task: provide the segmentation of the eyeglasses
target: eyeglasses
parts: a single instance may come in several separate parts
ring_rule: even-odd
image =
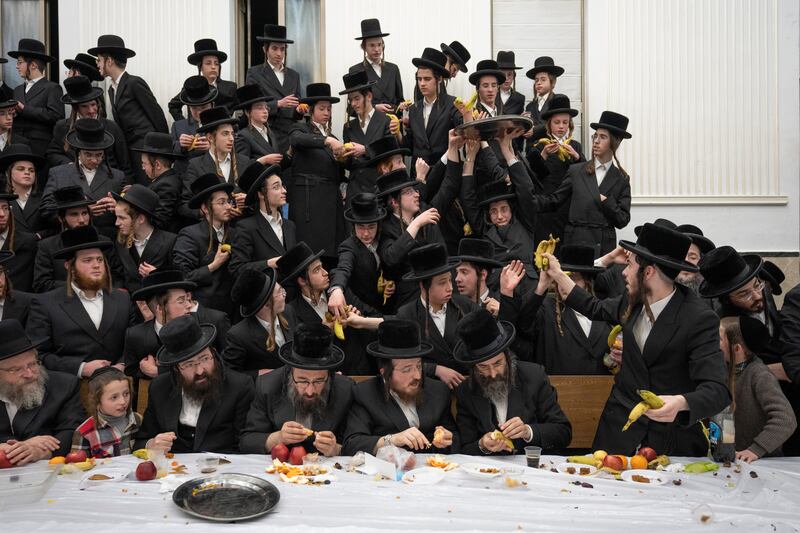
[[[214,359],[212,355],[205,355],[194,361],[181,363],[177,366],[181,371],[185,371],[194,370],[200,366],[208,366]]]
[[[231,205],[235,206],[236,204],[235,200],[231,198],[227,199],[223,199],[212,202],[212,206],[213,205],[220,207],[223,207],[227,205]]]
[[[177,304],[183,306],[190,302],[190,299],[182,296],[173,301],[172,303]]]
[[[16,113],[16,109],[10,108],[12,109],[0,110],[0,117],[14,117]]]
[[[312,380],[313,381],[303,380],[296,380],[293,376],[292,379],[293,383],[298,386],[302,389],[308,388],[309,385],[316,389],[322,387],[328,380],[328,378]]]
[[[32,372],[38,370],[42,362],[36,361],[23,366],[19,366],[13,367],[6,369],[0,368],[0,371],[5,372],[11,375],[15,376],[21,374],[27,370],[29,370]]]
[[[761,294],[761,293],[765,286],[764,282],[760,279],[756,278],[754,283],[752,287],[748,289],[743,289],[731,295],[731,297],[743,302],[749,302],[753,300],[755,296]]]

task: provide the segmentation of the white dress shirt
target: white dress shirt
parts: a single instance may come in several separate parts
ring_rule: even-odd
[[[4,150],[7,143],[8,136],[8,132],[3,132],[5,133],[0,134],[0,151]]]
[[[152,229],[149,234],[142,240],[138,240],[134,237],[133,243],[139,256],[141,257],[146,246],[153,233]]]
[[[0,248],[2,248],[3,247],[8,236],[9,230],[7,229],[0,233]]]
[[[270,138],[269,140],[268,132],[266,127],[260,127],[254,124],[253,123],[253,127],[267,143],[270,143]]]
[[[119,75],[117,78],[111,78],[111,86],[114,90],[115,92],[115,98],[116,96],[116,92],[118,89],[119,84],[122,76],[124,75],[125,71],[123,70]]]
[[[285,72],[285,68],[283,63],[277,66],[275,66],[269,62],[268,63],[271,69],[272,69],[281,85],[285,84],[284,83]]]
[[[317,304],[315,305],[311,300],[311,299],[304,295],[301,295],[304,300],[311,306],[321,319],[325,319],[325,314],[328,310],[327,295],[323,292],[320,296]]]
[[[426,128],[427,126],[428,120],[430,116],[432,109],[436,102],[434,99],[431,103],[428,103],[426,99],[423,98],[423,112],[424,124]]]
[[[504,105],[505,105],[511,95],[511,91],[502,91],[501,89],[500,94],[501,100]]]
[[[540,113],[545,103],[549,97],[551,93],[548,93],[542,96],[536,96],[537,102],[537,107]]]
[[[224,226],[219,226],[221,227],[213,227],[214,230],[216,234],[218,242],[223,244],[223,240],[225,235],[225,231]]]
[[[42,79],[43,79],[44,76],[40,76],[40,77],[30,80],[26,82],[25,93],[26,93],[32,88],[35,83]]]
[[[276,346],[279,347],[283,346],[285,344],[286,340],[280,325],[279,321],[276,316],[273,324],[274,334],[274,338]],[[269,332],[270,328],[270,324],[266,321],[257,316],[254,316],[259,323],[265,330],[265,331]]]
[[[279,213],[279,216],[274,217],[265,211],[260,210],[261,214],[266,220],[280,242],[283,243],[283,239],[282,218]]]
[[[98,330],[102,320],[103,310],[103,290],[97,291],[96,295],[92,298],[87,297],[84,291],[82,290],[73,282],[71,285],[75,295],[76,295],[89,316],[90,320]]]
[[[497,115],[497,110],[496,106],[491,106],[488,104],[482,102],[482,105],[485,109],[489,116],[494,117],[498,116]]]
[[[370,64],[373,70],[374,70],[378,77],[382,77],[382,67],[380,62],[371,62],[370,60]]]
[[[97,172],[97,169],[91,170],[85,167],[83,164],[79,163],[81,171],[82,171],[83,175],[86,180],[89,187],[90,187]]]
[[[374,114],[375,110],[374,107],[367,115],[364,119],[360,124],[362,131],[366,134],[370,121]]]
[[[163,327],[163,324],[162,324],[157,320],[154,319],[154,330],[157,336],[160,336],[160,332]]]
[[[312,123],[319,131],[321,135],[326,136],[327,136],[327,133],[324,125],[318,123],[314,121],[312,121]]]
[[[434,324],[442,337],[444,337],[445,326],[446,320],[447,304],[444,304],[439,312],[435,311],[431,305],[429,312]],[[423,299],[422,302],[423,307],[425,306],[425,302]]]
[[[21,210],[24,210],[28,200],[30,197],[30,189],[27,193],[23,194],[18,194],[18,198],[16,200]]]
[[[613,160],[610,160],[605,163],[601,163],[595,158],[595,176],[597,180],[598,188],[606,176],[608,171],[613,164]]]
[[[202,408],[202,402],[188,398],[182,390],[182,404],[179,419],[180,423],[190,427],[196,427],[199,416]]]
[[[392,390],[390,390],[390,394],[394,400],[395,400],[405,416],[408,422],[410,427],[419,427],[419,418],[415,402],[406,402],[400,399],[400,397]]]
[[[578,312],[573,309],[575,316],[582,330],[587,338],[589,337],[592,324],[592,320]]]
[[[643,352],[646,341],[655,323],[651,322],[644,308],[643,307],[636,322],[633,327],[633,331],[634,337],[641,352]],[[663,311],[675,293],[675,288],[669,295],[656,302],[651,303],[650,307],[654,320],[657,320],[662,311]]]
[[[213,160],[218,163],[220,170],[226,181],[229,181],[230,177],[232,160],[230,151],[222,161],[218,161],[214,150],[209,151]]]

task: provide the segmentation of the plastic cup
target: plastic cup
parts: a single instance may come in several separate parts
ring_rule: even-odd
[[[537,446],[528,446],[524,448],[527,464],[528,467],[535,468],[539,468],[539,465],[542,448]]]

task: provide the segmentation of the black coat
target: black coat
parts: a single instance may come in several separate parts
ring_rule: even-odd
[[[214,107],[225,107],[232,112],[234,106],[238,104],[238,99],[236,95],[237,86],[235,82],[221,79],[217,79],[215,85],[218,92],[217,96],[214,101]],[[180,92],[170,100],[168,104],[168,111],[176,122],[185,118],[183,113],[184,105],[180,100]]]
[[[245,84],[258,84],[265,94],[275,99],[269,102],[269,120],[270,128],[274,133],[278,143],[276,147],[281,153],[285,153],[289,145],[288,135],[292,125],[296,122],[295,110],[291,108],[277,108],[277,101],[289,95],[296,95],[298,99],[302,97],[300,78],[298,72],[288,67],[284,67],[284,84],[280,83],[272,68],[267,63],[250,67],[246,72]]]
[[[252,379],[229,369],[225,369],[219,398],[203,404],[194,433],[193,446],[186,450],[176,442],[172,449],[175,453],[200,452],[239,453],[239,436],[244,426],[248,410],[253,399],[254,389]],[[143,448],[148,440],[161,433],[168,432],[178,433],[179,420],[182,404],[182,395],[171,374],[164,374],[157,377],[150,383],[148,406],[143,418],[142,425],[136,437],[135,448]],[[218,366],[216,371],[224,371]]]
[[[655,322],[642,352],[635,341],[633,327],[643,311],[641,303],[635,306],[628,321],[623,325],[623,349],[622,364],[601,417],[592,449],[602,449],[611,453],[632,454],[640,444],[650,446],[664,454],[694,457],[703,456],[707,453],[707,442],[697,421],[715,415],[723,410],[730,402],[725,364],[719,345],[719,318],[687,287],[676,285],[674,294]],[[635,390],[646,389],[658,395],[684,395],[691,410],[680,412],[674,423],[660,423],[643,416],[626,431],[621,432],[630,411],[641,399]],[[588,317],[613,323],[620,323],[627,306],[626,296],[599,301],[582,289],[575,287],[566,300],[566,304]]]
[[[261,324],[254,315],[243,319],[229,329],[227,336],[227,345],[222,356],[228,366],[235,370],[249,375],[255,379],[260,369],[273,369],[281,367],[283,363],[278,356],[279,346],[271,351],[267,350],[268,331]],[[288,323],[286,328],[280,327],[286,343],[292,340],[297,321],[292,306],[286,306],[283,315]]]
[[[65,247],[60,234],[45,238],[38,242],[33,271],[33,291],[37,293],[43,293],[59,287],[65,286],[67,276],[63,259],[55,259],[53,254]],[[113,247],[104,252],[110,268],[114,286],[121,286],[123,278],[122,266]],[[104,235],[99,235],[100,240],[111,241]]]
[[[217,336],[214,342],[214,346],[221,355],[226,348],[227,344],[227,334],[231,326],[231,321],[227,314],[219,310],[205,306],[199,305],[196,311],[192,313],[196,318],[200,324],[211,324],[215,326]]]
[[[139,147],[146,134],[150,132],[169,133],[167,122],[163,112],[149,86],[144,79],[126,72],[122,75],[112,103],[114,120],[120,127],[130,148]]]
[[[283,235],[283,241],[279,240],[264,216],[258,212],[238,222],[236,227],[237,231],[232,242],[232,249],[229,267],[234,276],[238,276],[243,268],[251,268],[260,269],[265,267],[268,259],[281,256],[297,244],[295,225],[291,220],[284,219],[282,223]]]
[[[377,292],[377,284],[381,271],[375,257],[357,237],[351,236],[343,241],[338,248],[338,260],[336,268],[332,269],[330,273],[330,287],[338,286],[344,289],[349,289],[362,301],[377,310],[383,310],[383,296]]]
[[[128,249],[125,244],[117,242],[113,245],[122,265],[124,277],[122,287],[132,293],[142,287],[142,279],[138,271],[141,264],[145,262],[153,266],[158,270],[169,270],[172,266],[172,251],[177,235],[155,228],[152,233],[140,257],[134,244]]]
[[[359,70],[365,70],[369,81],[374,81],[377,83],[372,86],[373,100],[373,105],[382,104],[389,104],[395,109],[404,101],[402,84],[400,71],[397,65],[389,62],[384,62],[381,67],[381,76],[379,77],[374,69],[368,61],[365,60],[349,68],[350,73]]]
[[[7,142],[4,148],[0,150],[0,155],[4,155],[11,145],[25,145],[30,147],[30,140],[20,134],[12,126],[11,141]]]
[[[32,152],[37,155],[44,156],[53,134],[53,129],[57,121],[64,118],[65,114],[64,106],[60,99],[63,93],[60,85],[46,78],[42,78],[33,85],[26,94],[25,89],[26,84],[22,83],[13,90],[13,99],[24,104],[24,108],[15,114],[13,131],[28,139]]]
[[[420,99],[409,108],[409,123],[404,136],[404,144],[412,150],[412,164],[410,168],[414,168],[414,163],[418,157],[423,158],[431,167],[447,151],[449,130],[461,124],[464,119],[453,104],[455,99],[452,95],[440,94],[431,111],[426,128],[424,120],[424,100]]]
[[[342,139],[343,143],[353,142],[367,146],[374,141],[390,134],[389,129],[390,119],[382,112],[375,110],[368,124],[366,134],[361,128],[358,118],[354,118],[343,126]],[[378,173],[376,168],[365,165],[367,154],[348,161],[349,179],[346,192],[347,206],[357,193],[376,193],[376,184]]]
[[[551,92],[541,109],[538,108],[538,100],[535,94],[532,100],[525,107],[525,111],[529,113],[535,127],[543,124],[544,122],[541,117],[541,113],[546,112],[549,108],[556,93]],[[529,144],[531,145],[535,143],[537,139],[529,138]]]
[[[270,434],[281,429],[286,421],[297,421],[296,414],[285,387],[291,367],[285,366],[270,373],[257,377],[254,398],[248,414],[246,424],[241,434],[240,449],[241,453],[260,454],[268,453],[266,442]],[[352,401],[354,385],[350,378],[335,374],[331,376],[330,392],[327,409],[324,417],[320,420],[313,420],[309,428],[317,432],[322,431],[333,432],[338,443],[343,443],[345,428]],[[309,452],[318,452],[314,445],[314,435],[299,443]]]
[[[174,169],[169,169],[148,183],[148,188],[158,194],[159,198],[159,203],[155,210],[155,216],[152,223],[157,227],[163,230],[175,233],[179,231],[181,227],[181,223],[177,210],[180,198],[182,187],[182,182],[181,178]]]
[[[245,157],[249,159],[257,159],[264,155],[279,153],[276,147],[277,140],[271,130],[267,129],[267,134],[269,138],[269,142],[257,131],[253,127],[249,126],[239,130],[236,136],[235,145],[237,151],[237,155]],[[281,166],[289,160],[285,157]]]
[[[41,203],[42,194],[33,190],[29,196],[24,209],[22,209],[16,200],[9,202],[14,219],[15,229],[32,234],[38,239],[45,237],[54,233],[54,226],[51,221],[47,220],[43,217],[39,208]]]
[[[571,439],[572,431],[571,424],[558,404],[556,390],[552,387],[542,365],[521,361],[517,363],[516,378],[513,386],[509,388],[506,420],[518,417],[533,430],[533,438],[529,444],[522,439],[514,439],[514,452],[523,453],[524,446],[540,446],[545,452],[554,453],[567,447]],[[478,446],[478,442],[484,435],[498,429],[498,423],[495,409],[491,401],[474,389],[474,385],[471,378],[460,384],[456,390],[457,408],[457,422],[462,441],[462,454],[483,455]],[[506,455],[510,452],[502,451],[495,455]]]
[[[782,325],[781,339],[786,345],[782,359],[785,372],[791,381],[795,384],[800,383],[800,284],[786,293],[780,313],[780,321]]]
[[[190,150],[180,145],[180,136],[184,134],[193,136],[197,134],[198,123],[194,121],[190,114],[189,118],[177,120],[173,123],[170,130],[170,134],[173,140],[173,152],[182,154],[184,158],[175,160],[174,168],[179,176],[184,177],[188,168],[188,164],[192,159],[206,154],[207,150],[194,149]]]
[[[15,228],[13,236],[10,231],[0,250],[5,251],[13,251],[15,254],[14,258],[6,266],[7,275],[10,279],[14,289],[28,292],[32,291],[33,285],[33,270],[37,248],[37,240],[35,236],[27,232],[20,231]],[[13,237],[13,250],[9,245]]]
[[[19,321],[24,327],[27,323],[29,313],[32,300],[35,294],[14,289],[7,293],[5,299],[0,320],[15,319]]]
[[[45,387],[45,395],[41,405],[32,409],[19,409],[11,425],[4,404],[0,401],[0,442],[5,442],[12,439],[22,441],[36,436],[51,435],[60,441],[59,448],[52,454],[64,456],[71,450],[73,432],[85,420],[86,415],[80,399],[80,382],[75,376],[56,371],[50,371],[48,381]]]
[[[114,121],[99,117],[98,119],[104,127],[106,131],[114,137],[114,145],[105,151],[105,157],[111,167],[120,170],[125,174],[127,183],[134,183],[134,173],[131,167],[129,154],[126,139],[119,125]],[[53,130],[53,136],[46,153],[48,164],[52,167],[75,162],[76,158],[75,150],[71,147],[65,150],[65,139],[70,129],[70,118],[65,118],[57,122]]]
[[[225,177],[217,173],[217,167],[215,162],[210,153],[206,151],[199,156],[191,158],[188,163],[186,173],[182,175],[182,189],[180,201],[178,207],[179,214],[190,221],[195,222],[201,217],[199,209],[190,209],[187,204],[193,195],[191,191],[191,185],[198,177],[209,173],[218,175],[220,181],[225,181]],[[238,177],[242,174],[251,161],[246,157],[237,155],[234,150],[231,154],[232,161],[230,174],[227,181],[235,185],[238,183]],[[234,161],[236,166],[236,173],[234,173]]]
[[[118,290],[103,294],[103,311],[100,327],[95,327],[77,295],[67,296],[65,287],[42,294],[36,295],[33,300],[26,330],[29,338],[46,340],[39,348],[40,359],[49,370],[58,370],[77,375],[81,363],[101,359],[109,360],[113,363],[121,362],[126,330],[130,321],[131,304],[128,293]]]
[[[353,455],[360,450],[372,454],[375,446],[382,437],[404,431],[410,427],[407,419],[397,402],[390,396],[387,400],[382,377],[378,376],[357,384],[354,391],[354,399],[348,418],[342,455]],[[442,426],[453,432],[453,445],[448,449],[440,450],[445,453],[458,453],[460,440],[451,411],[451,394],[449,388],[439,380],[423,378],[423,402],[417,408],[419,420],[419,429],[431,442],[436,426]]]
[[[525,96],[512,88],[508,99],[503,105],[499,90],[495,101],[495,105],[502,110],[502,114],[507,115],[520,115],[523,113],[525,105]]]

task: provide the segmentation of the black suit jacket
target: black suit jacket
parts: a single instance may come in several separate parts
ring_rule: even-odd
[[[412,169],[416,158],[421,157],[431,166],[447,151],[449,130],[461,124],[463,120],[461,115],[453,104],[455,99],[452,95],[440,94],[432,109],[426,127],[424,120],[424,100],[418,100],[409,109],[409,123],[404,138],[405,145],[412,150]]]
[[[173,446],[173,451],[178,453],[197,452],[239,453],[239,435],[244,426],[248,410],[253,399],[254,388],[252,379],[229,369],[225,369],[221,392],[218,399],[203,404],[195,429],[193,446],[189,449],[181,449],[177,446]],[[148,407],[143,417],[142,425],[136,437],[135,448],[143,448],[148,440],[163,432],[178,432],[179,419],[182,405],[182,395],[171,374],[164,374],[157,377],[150,383]],[[218,366],[217,371],[224,371]]]
[[[360,450],[372,454],[376,444],[384,436],[401,432],[410,427],[408,421],[400,407],[392,397],[387,398],[382,377],[376,376],[355,386],[353,403],[348,418],[342,455],[353,455]],[[460,441],[451,410],[451,394],[449,388],[442,382],[432,379],[423,378],[423,402],[417,408],[419,420],[419,429],[431,443],[436,426],[442,426],[454,433],[452,447],[437,451],[445,453],[458,453],[460,446]]]
[[[33,270],[33,291],[39,293],[46,292],[56,288],[65,286],[67,274],[64,265],[64,259],[54,259],[54,254],[64,247],[60,233],[38,241]],[[112,274],[112,281],[115,286],[121,285],[123,276],[121,265],[113,247],[106,251],[105,256]],[[106,235],[99,235],[101,241],[111,241]]]
[[[43,217],[39,208],[42,196],[40,192],[32,191],[28,199],[23,210],[16,200],[9,202],[12,210],[15,226],[17,230],[32,234],[38,239],[42,238],[55,233],[52,221],[47,220]]]
[[[72,443],[72,437],[75,430],[86,418],[86,414],[80,400],[80,382],[75,376],[56,371],[50,371],[48,381],[45,387],[45,394],[42,404],[38,407],[31,409],[20,409],[15,416],[11,425],[4,404],[0,401],[0,442],[5,442],[12,439],[22,441],[39,435],[51,435],[60,441],[59,449],[52,454],[65,456],[70,451]]]
[[[131,293],[142,287],[142,279],[138,272],[139,266],[144,262],[154,266],[159,270],[170,270],[172,265],[172,251],[177,235],[155,228],[154,229],[140,257],[134,244],[129,249],[124,244],[117,242],[113,245],[122,265],[124,275],[123,282],[123,287]]]
[[[245,84],[258,84],[265,94],[275,99],[269,102],[269,122],[271,130],[275,133],[278,145],[276,147],[283,154],[288,148],[288,133],[291,127],[296,120],[294,109],[277,107],[277,101],[289,95],[294,95],[301,99],[302,95],[300,79],[298,72],[288,67],[284,67],[284,82],[281,84],[271,67],[266,64],[252,66],[247,70]]]
[[[781,339],[785,344],[785,348],[782,358],[784,369],[787,375],[794,385],[800,384],[800,286],[799,284],[786,293],[780,313],[780,321],[782,326]]]
[[[191,191],[191,184],[199,177],[207,173],[218,174],[220,181],[225,181],[225,177],[217,173],[217,167],[211,155],[206,151],[200,155],[189,160],[186,172],[182,177],[182,187],[181,198],[178,207],[179,214],[188,220],[195,222],[201,217],[199,209],[190,209],[187,204],[193,195]],[[236,157],[235,161],[238,177],[242,174],[251,161],[246,156],[240,156],[233,151],[231,155]],[[238,180],[235,177],[232,164],[228,182],[236,185]]]
[[[518,361],[515,382],[509,389],[506,421],[518,417],[533,429],[533,438],[529,444],[522,439],[514,439],[514,452],[522,452],[525,446],[539,446],[554,453],[567,447],[571,439],[572,432],[570,423],[558,404],[556,391],[550,383],[543,367],[537,364],[522,361]],[[483,455],[478,446],[479,440],[487,433],[499,428],[494,405],[479,391],[474,388],[474,384],[471,378],[460,384],[456,390],[458,427],[462,440],[462,453],[474,455]],[[506,455],[510,452],[502,451],[496,455]]]
[[[243,268],[251,268],[260,269],[266,266],[266,260],[276,257],[281,256],[288,250],[295,246],[297,242],[294,222],[290,220],[283,219],[283,241],[279,240],[264,216],[258,212],[236,223],[237,230],[232,243],[232,249],[229,267],[234,276],[238,276]]]
[[[124,72],[121,78],[112,103],[114,120],[121,127],[129,147],[138,147],[146,134],[150,132],[169,133],[166,119],[163,112],[149,86],[142,78]]]
[[[390,119],[382,112],[375,110],[365,133],[361,127],[358,118],[354,118],[343,126],[342,139],[343,143],[354,142],[367,146],[374,141],[390,134],[389,129]],[[346,197],[348,206],[353,197],[361,192],[376,193],[376,181],[379,175],[376,168],[365,165],[369,155],[365,155],[357,158],[352,158],[346,163],[349,171],[349,179]]]
[[[114,145],[105,151],[105,156],[111,167],[122,171],[126,177],[127,183],[133,183],[134,175],[130,160],[127,144],[124,134],[119,125],[113,121],[99,116],[99,120],[107,131],[114,137]],[[76,151],[69,145],[65,151],[65,139],[70,129],[70,118],[65,118],[57,122],[53,130],[53,137],[46,151],[48,164],[52,167],[76,162]]]
[[[24,104],[24,108],[15,115],[13,131],[28,139],[33,153],[44,156],[53,134],[53,129],[56,122],[65,116],[64,106],[61,99],[63,92],[59,84],[44,78],[36,82],[26,94],[24,83],[16,87],[13,92],[15,100]]]
[[[37,248],[37,240],[35,236],[15,228],[13,236],[10,231],[0,250],[5,251],[13,251],[15,256],[6,266],[7,275],[11,280],[13,287],[18,290],[31,292],[33,287],[33,270]],[[9,245],[13,237],[13,248]]]
[[[238,104],[238,99],[236,95],[237,86],[235,82],[221,79],[217,79],[216,86],[218,93],[213,103],[217,107],[225,106],[231,113],[234,106]],[[168,104],[168,111],[176,122],[185,118],[183,112],[184,104],[179,100],[180,94],[179,93],[171,99]]]
[[[508,99],[503,105],[499,90],[494,104],[500,109],[502,109],[502,114],[507,115],[519,115],[523,113],[525,105],[525,98],[523,94],[521,94],[512,88]]]
[[[177,210],[181,194],[182,182],[181,178],[174,169],[169,169],[148,183],[148,188],[158,194],[159,198],[159,203],[155,210],[155,216],[153,222],[155,226],[163,230],[175,233],[179,231],[182,226],[178,214]]]
[[[330,271],[330,287],[338,286],[344,289],[349,289],[361,300],[377,310],[384,309],[383,296],[377,292],[377,282],[381,272],[375,257],[357,237],[351,236],[343,241],[338,248],[338,262],[336,267]]]
[[[249,159],[257,159],[262,156],[275,153],[279,153],[276,147],[277,139],[270,129],[266,130],[269,138],[269,142],[258,132],[250,126],[239,130],[236,137],[235,146],[237,151],[237,155],[245,157]],[[289,160],[285,157],[282,163],[282,167]]]
[[[369,81],[374,81],[377,83],[372,86],[373,100],[373,105],[382,104],[390,104],[395,110],[404,100],[402,82],[398,65],[385,61],[381,67],[381,76],[379,77],[374,69],[368,61],[365,60],[349,68],[350,73],[359,70],[365,70]]]
[[[219,310],[207,307],[199,304],[197,311],[192,313],[196,318],[200,324],[211,324],[215,326],[217,337],[213,343],[219,354],[222,354],[226,347],[227,337],[228,332],[231,327],[231,321],[227,314]]]
[[[15,319],[19,321],[24,326],[26,325],[32,300],[35,295],[31,293],[13,289],[6,295],[0,320]]]
[[[222,355],[227,365],[234,370],[247,374],[256,379],[260,369],[275,369],[280,367],[284,364],[278,357],[279,346],[271,351],[267,350],[268,331],[264,328],[254,315],[243,319],[231,327],[226,336],[227,341],[225,351]],[[291,306],[286,306],[283,315],[288,323],[286,328],[280,328],[286,342],[292,341],[297,321],[294,310]]]
[[[256,378],[256,391],[240,441],[240,449],[241,453],[262,454],[269,453],[266,449],[266,441],[270,434],[281,429],[285,422],[297,420],[294,407],[288,397],[286,385],[291,367],[285,366]],[[334,373],[330,378],[330,395],[328,399],[328,406],[324,417],[319,420],[314,419],[308,429],[333,432],[338,443],[343,443],[347,416],[351,406],[354,384],[349,378]],[[300,444],[309,452],[318,452],[314,445],[314,436],[311,436]]]

